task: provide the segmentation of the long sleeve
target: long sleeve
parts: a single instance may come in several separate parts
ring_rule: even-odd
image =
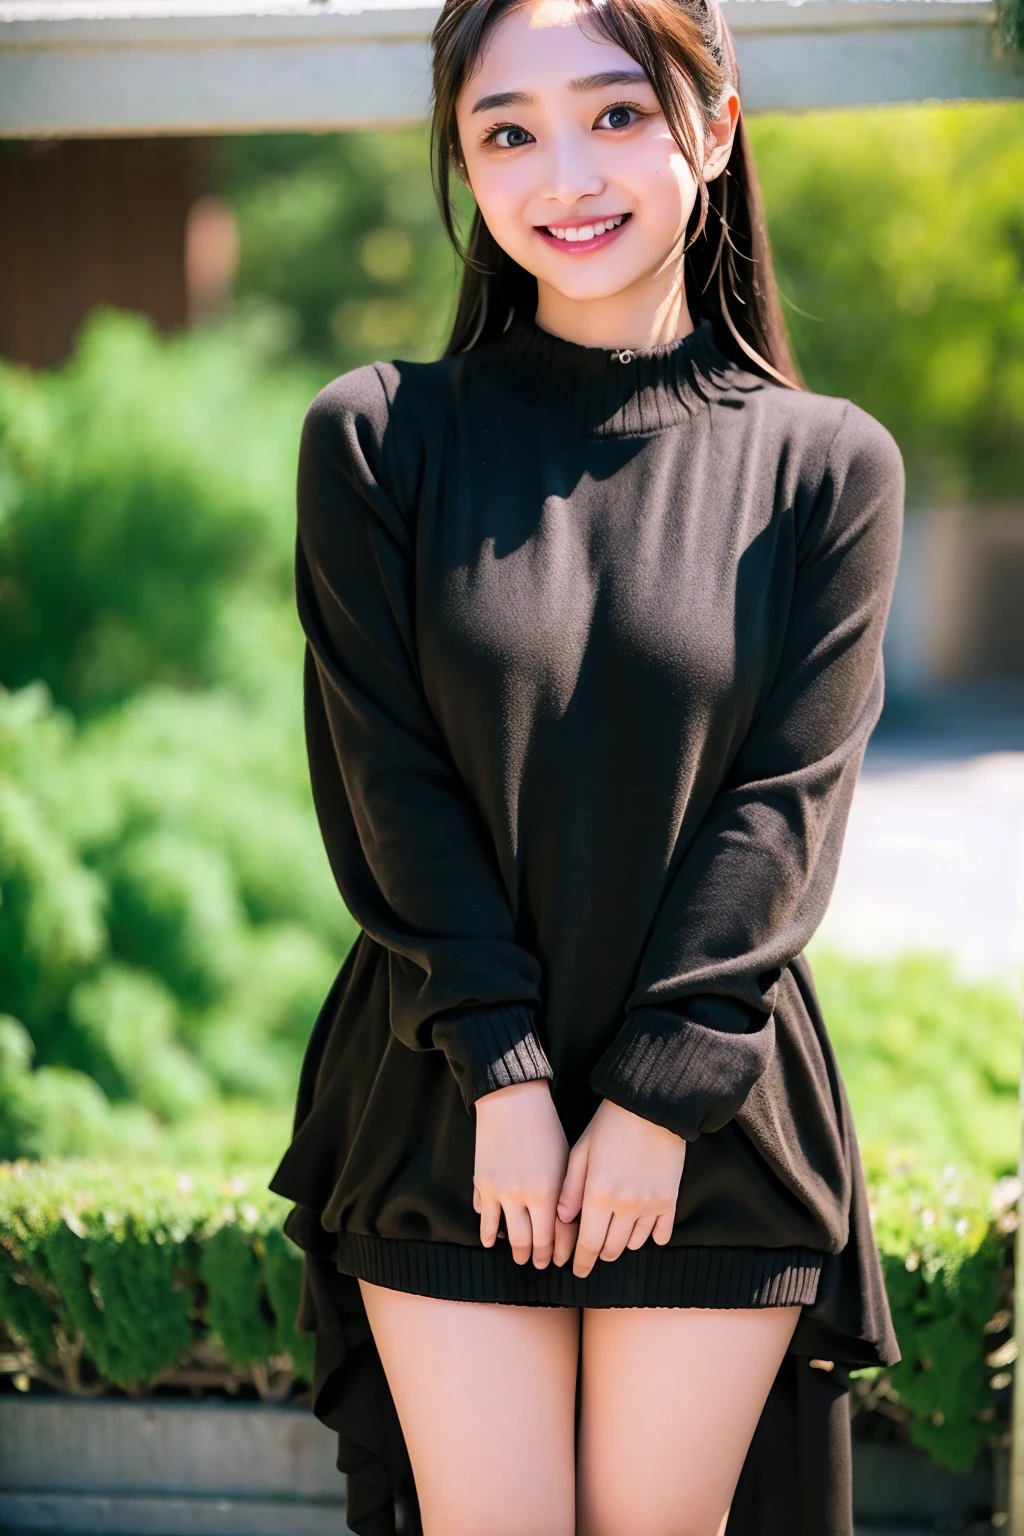
[[[779,971],[800,953],[823,918],[835,880],[850,803],[866,743],[882,707],[881,644],[898,558],[903,496],[903,464],[892,438],[866,414],[848,405],[830,448],[821,484],[796,532],[796,569],[788,621],[775,677],[717,795],[687,846],[675,853],[662,902],[640,963],[624,1023],[592,1073],[591,1086],[601,1095],[688,1138],[720,1128],[734,1115],[767,1065],[774,1047],[773,1007]]]
[[[347,906],[363,930],[388,951],[392,1031],[411,1050],[444,1049],[468,1106],[486,1092],[513,1083],[552,1075],[535,1030],[541,980],[538,960],[516,941],[511,908],[477,811],[445,748],[421,687],[414,635],[413,531],[382,471],[390,408],[377,370],[366,367],[337,381],[316,399],[306,419],[300,452],[298,486],[297,602],[307,641],[305,706],[307,739],[314,799],[330,863]]]

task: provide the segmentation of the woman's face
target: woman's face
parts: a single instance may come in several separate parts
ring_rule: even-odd
[[[488,229],[505,252],[537,278],[543,306],[546,287],[568,302],[610,299],[647,284],[663,289],[665,276],[680,281],[685,231],[697,197],[697,180],[672,136],[652,88],[639,65],[617,45],[601,37],[572,0],[529,0],[497,22],[458,101],[457,120],[467,179]],[[727,163],[738,109],[736,93],[730,93],[707,141],[702,176],[711,180]],[[703,148],[706,135],[698,129],[697,141]]]

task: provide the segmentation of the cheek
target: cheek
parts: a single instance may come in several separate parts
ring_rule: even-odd
[[[668,233],[685,228],[697,196],[697,184],[692,172],[684,159],[677,151],[669,153],[659,146],[659,151],[651,155],[647,165],[643,201],[646,206],[648,224]]]
[[[475,153],[467,156],[467,168],[472,192],[486,223],[493,232],[512,225],[516,222],[529,188],[523,175],[514,164],[500,163],[485,154]]]

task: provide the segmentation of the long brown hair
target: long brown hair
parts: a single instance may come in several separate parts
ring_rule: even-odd
[[[776,286],[757,173],[741,114],[727,169],[708,185],[701,176],[702,149],[689,107],[688,95],[697,104],[700,125],[706,132],[728,87],[738,88],[738,70],[732,41],[716,0],[577,0],[581,10],[606,39],[617,44],[644,69],[674,137],[698,181],[699,195],[687,232],[685,275],[687,303],[694,322],[709,318],[719,348],[736,362],[797,388],[800,376],[790,349]],[[431,157],[435,189],[446,233],[465,265],[447,355],[464,351],[500,336],[514,313],[532,319],[537,305],[537,281],[499,247],[476,209],[467,243],[463,246],[452,196],[452,179],[463,164],[455,106],[491,27],[524,0],[446,0],[433,32],[433,98]]]

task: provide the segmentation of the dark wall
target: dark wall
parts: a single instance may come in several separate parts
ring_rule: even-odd
[[[38,367],[61,362],[70,352],[81,321],[96,305],[109,304],[147,314],[164,332],[186,324],[187,302],[184,255],[186,214],[201,188],[202,145],[188,138],[0,143],[0,355]]]

